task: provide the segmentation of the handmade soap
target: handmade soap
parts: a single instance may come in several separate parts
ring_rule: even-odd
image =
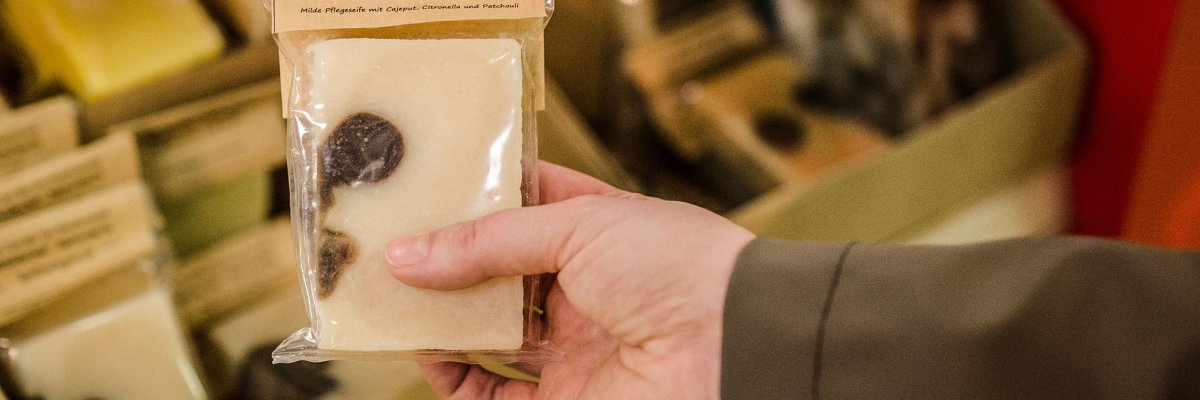
[[[283,165],[286,145],[285,127],[278,113],[279,98],[277,81],[253,85],[179,106],[123,123],[108,130],[109,134],[129,133],[137,137],[146,178],[167,221],[166,232],[180,255],[189,255],[227,236],[250,228],[266,220],[270,203],[270,169]]]
[[[136,146],[129,135],[115,135],[105,137],[71,152],[31,166],[0,180],[0,223],[83,196],[118,183],[140,179]]]
[[[278,115],[279,99],[279,82],[272,81],[248,86],[185,104],[119,124],[108,129],[109,134],[128,133],[137,137],[145,169],[146,180],[154,190],[157,199],[164,203],[178,202],[217,186],[235,181],[250,172],[267,170],[284,164],[286,141],[285,125]]]
[[[98,101],[114,94],[180,71],[199,62],[216,58],[224,47],[224,40],[219,30],[200,5],[193,0],[8,0],[2,3],[7,22],[40,71],[46,71],[87,102]]]
[[[19,108],[6,115],[0,116],[0,177],[14,173],[31,165],[67,152],[78,146],[80,140],[76,108],[72,101],[64,97],[57,97]]]
[[[307,278],[315,284],[316,336],[319,348],[361,351],[435,349],[458,350],[517,349],[523,342],[523,288],[521,276],[496,279],[465,290],[446,292],[416,289],[404,285],[390,276],[384,254],[387,241],[522,205],[523,75],[520,45],[512,39],[403,40],[379,39],[338,39],[307,46],[307,68],[301,82],[300,107],[307,110],[314,125],[317,207],[317,249],[310,249],[314,262]]]
[[[0,326],[24,317],[58,295],[87,287],[89,282],[158,250],[159,221],[146,189],[139,181],[127,181],[62,204],[11,220],[0,224]]]
[[[246,303],[250,303],[277,288],[284,287],[295,288],[298,282],[295,278],[296,264],[289,218],[280,218],[247,231],[227,238],[197,254],[183,260],[173,271],[171,279],[176,301],[185,320],[191,328],[197,328],[210,322],[223,319]],[[304,313],[302,303],[297,311]]]
[[[205,399],[206,395],[193,364],[184,332],[178,322],[168,296],[164,290],[156,289],[85,317],[28,337],[11,339],[7,345],[20,386],[31,395],[49,399],[76,399],[93,398],[116,399]]]
[[[237,312],[224,318],[216,325],[204,331],[205,343],[213,347],[207,350],[229,362],[223,368],[224,373],[212,379],[230,387],[226,393],[227,398],[268,398],[308,390],[309,398],[334,399],[387,399],[428,400],[437,399],[423,379],[417,365],[412,362],[392,362],[384,363],[344,360],[318,364],[272,364],[270,353],[282,340],[290,335],[291,327],[307,322],[304,302],[295,279],[289,279],[290,285],[284,290],[268,293],[258,301],[245,304]]]

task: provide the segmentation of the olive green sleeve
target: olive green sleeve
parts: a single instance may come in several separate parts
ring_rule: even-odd
[[[1032,398],[1149,399],[1200,394],[1200,266],[1200,255],[1090,239],[1057,237],[1021,239],[960,247],[811,244],[759,238],[742,251],[728,290],[724,322],[722,392],[724,399],[891,398],[950,399],[1027,399]]]

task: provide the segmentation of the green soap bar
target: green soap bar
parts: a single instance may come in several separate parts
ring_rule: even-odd
[[[214,187],[173,203],[161,205],[166,223],[166,234],[179,254],[185,256],[238,232],[260,225],[267,220],[270,209],[271,184],[269,172],[252,172],[227,184]]]
[[[2,3],[6,22],[17,39],[29,54],[38,71],[46,71],[86,102],[95,102],[115,94],[183,70],[197,63],[216,58],[224,48],[224,39],[219,29],[207,15],[201,6],[192,0],[7,0]]]

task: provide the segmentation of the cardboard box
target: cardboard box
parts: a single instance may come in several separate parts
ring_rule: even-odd
[[[799,184],[818,180],[832,173],[884,153],[892,147],[885,134],[855,121],[826,114],[805,107],[795,100],[794,89],[804,84],[808,78],[793,57],[780,51],[771,51],[755,56],[684,86],[686,102],[674,127],[663,126],[675,132],[671,136],[690,136],[702,144],[699,153],[720,166],[713,179],[740,182],[743,191],[759,196],[787,182]],[[659,116],[660,121],[669,116]]]
[[[875,160],[833,174],[815,183],[788,183],[728,214],[732,219],[758,234],[789,239],[819,240],[899,241],[913,238],[982,199],[1049,166],[1060,164],[1069,152],[1087,76],[1088,52],[1080,36],[1050,3],[1037,0],[1003,2],[1003,17],[1009,24],[1009,42],[1018,70],[1012,76],[942,114],[940,118],[907,135],[908,139],[891,152]]]
[[[1016,237],[1059,234],[1064,232],[1069,228],[1071,213],[1069,186],[1070,182],[1068,167],[1064,166],[1051,166],[1001,190],[938,222],[933,226],[909,238],[905,238],[904,242],[914,244],[955,245],[990,241]]]

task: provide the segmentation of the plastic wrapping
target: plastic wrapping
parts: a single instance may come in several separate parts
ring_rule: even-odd
[[[290,87],[287,110],[294,232],[309,324],[281,344],[273,354],[275,362],[324,361],[335,359],[445,361],[490,363],[545,362],[561,356],[543,340],[544,322],[540,312],[544,289],[541,277],[500,277],[468,289],[446,292],[410,288],[391,277],[384,255],[387,241],[474,219],[499,210],[536,204],[536,112],[540,95],[542,30],[554,7],[551,1],[519,1],[497,8],[445,1],[377,8],[351,1],[317,3],[298,0],[272,2],[277,42],[285,59],[284,84]]]

